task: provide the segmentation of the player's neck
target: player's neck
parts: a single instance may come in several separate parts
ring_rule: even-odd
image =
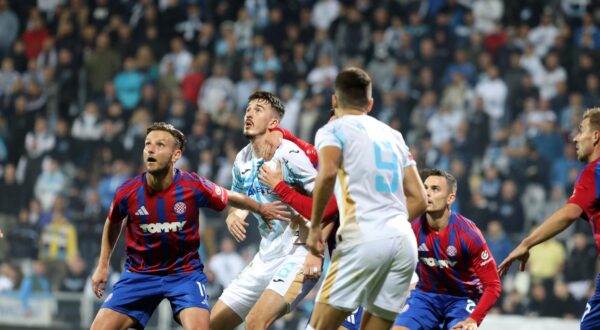
[[[600,158],[600,149],[595,148],[591,155],[589,156],[588,161],[587,163],[591,163]]]
[[[426,216],[428,224],[432,229],[439,232],[445,228],[448,224],[451,213],[450,208],[446,208],[439,211],[426,213]]]
[[[342,117],[348,115],[365,115],[368,113],[363,110],[356,109],[352,108],[339,108],[339,116]]]
[[[264,134],[258,135],[252,138],[251,140],[251,144],[253,153],[256,158],[261,158],[264,156],[262,155],[264,148],[264,146],[267,140],[267,135],[266,133]]]
[[[165,190],[170,186],[174,179],[174,168],[169,168],[168,170],[162,173],[146,173],[146,183],[155,191],[161,191]]]

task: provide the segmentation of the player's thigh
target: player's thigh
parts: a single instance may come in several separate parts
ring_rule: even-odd
[[[261,260],[259,255],[257,254],[250,264],[246,267],[242,271],[224,291],[219,299],[222,303],[226,305],[238,315],[241,320],[245,319],[251,309],[269,284],[277,267],[279,267],[284,260],[284,257],[264,262]],[[220,314],[214,315],[214,308],[210,319],[218,320],[221,317]]]
[[[363,317],[360,328],[362,330],[368,329],[369,330],[386,330],[390,329],[394,322],[375,315],[368,311],[365,311]]]
[[[176,317],[177,322],[182,326],[184,330],[209,330],[209,321],[210,317],[209,312],[207,309],[196,307],[188,307],[190,308],[185,308],[178,313]]]
[[[286,257],[279,267],[278,266],[266,289],[269,290],[282,297],[287,312],[291,311],[312,289],[317,284],[318,280],[305,277],[303,273],[303,269],[308,251],[304,246],[297,246],[291,254]]]
[[[162,283],[162,276],[135,273],[131,272],[123,272],[120,279],[115,285],[112,292],[108,295],[101,308],[106,308],[125,315],[137,321],[141,327],[145,327],[154,311],[163,298]]]
[[[199,269],[189,273],[167,276],[163,280],[163,294],[169,301],[173,311],[173,315],[176,320],[180,312],[187,309],[203,309],[207,311],[210,309],[208,302],[208,297],[205,286],[207,281],[205,274]]]
[[[108,330],[123,329],[123,330],[137,326],[137,322],[138,321],[127,315],[108,308],[101,308],[95,318],[91,326],[91,330]]]
[[[445,299],[446,301],[444,311],[444,320],[443,329],[451,329],[453,326],[469,317],[472,312],[473,312],[477,305],[477,301],[473,299],[466,297],[457,298],[450,297]]]
[[[231,308],[226,304],[219,299],[212,309],[210,313],[210,329],[219,330],[229,330],[235,328],[243,322],[243,319]]]
[[[394,329],[400,329],[407,328],[413,330],[419,330],[438,329],[440,324],[443,320],[442,316],[441,306],[438,306],[435,298],[433,295],[424,293],[420,291],[414,290],[406,303],[394,321]]]
[[[336,329],[340,327],[346,317],[351,314],[352,310],[342,310],[337,308],[330,305],[325,304],[317,302],[314,307],[312,315],[309,322],[311,329],[320,330],[325,330]]]
[[[368,242],[370,243],[361,244],[348,247],[337,247],[333,252],[330,265],[317,296],[316,301],[342,310],[353,311],[365,300],[367,293],[375,287],[379,287],[390,268],[391,264],[390,252],[387,252],[387,243],[382,244],[378,242]]]
[[[276,320],[287,313],[288,309],[288,305],[281,295],[267,288],[263,293],[249,313],[245,320],[246,322],[246,328],[250,330],[255,329],[266,329]]]
[[[417,258],[416,240],[414,239],[414,235],[405,235],[390,239],[390,251],[396,251],[391,266],[380,287],[375,286],[370,290],[366,301],[364,305],[365,309],[373,315],[388,321],[393,322],[397,315],[401,310],[404,305],[409,293],[409,288],[416,264]]]

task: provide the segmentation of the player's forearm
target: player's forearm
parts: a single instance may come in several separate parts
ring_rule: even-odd
[[[236,208],[241,209],[248,210],[255,213],[260,213],[261,204],[254,200],[243,194],[231,191],[228,191],[228,201],[230,205]]]
[[[496,271],[494,266],[487,269],[483,272],[477,272],[477,276],[483,284],[483,293],[475,309],[471,314],[470,317],[478,323],[476,324],[481,324],[486,315],[496,302],[500,296],[502,289],[501,282]]]
[[[104,267],[108,267],[109,262],[117,240],[118,240],[121,230],[122,222],[111,221],[107,219],[104,226],[101,244],[101,250],[99,260],[99,266]]]
[[[313,203],[311,221],[312,221],[311,225],[317,227],[315,226],[320,226],[321,222],[325,209],[328,204],[333,193],[336,178],[335,174],[320,171],[316,178],[315,187],[313,191]]]
[[[309,196],[304,195],[288,186],[283,180],[275,187],[274,192],[280,197],[281,201],[289,205],[300,214],[306,218],[311,218],[312,214],[313,198]],[[337,204],[335,198],[332,196],[324,212],[323,216],[324,220],[330,217],[337,212]]]
[[[567,228],[580,216],[582,211],[580,207],[574,204],[567,204],[553,214],[520,243],[522,245],[529,249],[553,237]]]

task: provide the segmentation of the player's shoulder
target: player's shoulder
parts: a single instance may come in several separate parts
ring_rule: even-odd
[[[288,140],[283,139],[279,147],[276,151],[277,153],[282,154],[298,154],[302,153],[302,150],[294,143]]]
[[[454,217],[452,225],[457,229],[456,232],[461,236],[471,241],[479,246],[485,243],[485,240],[480,230],[473,221],[467,218],[460,214],[452,212]]]
[[[195,183],[200,182],[201,178],[197,173],[192,172],[188,172],[184,170],[178,169],[176,169],[178,178],[178,183],[184,183],[182,184],[189,183]]]
[[[116,196],[122,196],[126,195],[131,191],[137,189],[141,184],[142,186],[143,182],[144,174],[140,174],[128,179],[119,186],[116,190]]]
[[[581,172],[580,173],[578,179],[579,179],[583,176],[595,176],[597,171],[600,171],[600,158],[597,159],[585,165]]]

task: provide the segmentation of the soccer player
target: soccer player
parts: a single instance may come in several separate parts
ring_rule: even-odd
[[[312,211],[312,197],[304,195],[285,183],[281,168],[281,162],[278,162],[275,170],[272,170],[265,166],[261,167],[259,174],[259,178],[260,182],[270,187],[279,197],[282,201],[290,206],[305,218],[310,218]],[[335,197],[332,197],[324,213],[323,233],[323,240],[327,242],[329,257],[335,248],[335,237],[331,233],[336,231],[339,226],[339,214]],[[293,133],[281,128],[276,128],[270,131],[274,138],[274,145],[279,144],[281,138],[291,141],[299,147],[309,158],[316,168],[318,165],[318,154],[314,146],[307,142],[294,136]],[[344,321],[338,330],[359,330],[363,310],[360,306],[349,316]],[[319,278],[322,264],[313,269],[311,265],[305,264],[303,274],[308,277]]]
[[[396,319],[393,330],[460,329],[475,330],[501,294],[501,284],[496,269],[496,265],[483,236],[475,224],[461,215],[450,210],[452,203],[456,200],[457,186],[456,178],[443,170],[427,169],[420,171],[427,194],[428,202],[425,214],[412,221],[412,227],[417,239],[419,260],[416,271],[419,278],[416,289],[412,291],[403,310]]]
[[[127,218],[126,233],[127,259],[124,272],[111,293],[106,299],[92,325],[92,329],[126,329],[130,327],[144,328],[154,310],[163,298],[169,299],[175,320],[186,329],[209,329],[209,309],[205,288],[206,279],[198,252],[200,241],[198,224],[199,208],[204,207],[221,210],[228,204],[249,209],[262,215],[264,219],[280,219],[288,214],[284,205],[270,204],[260,204],[244,195],[226,190],[203,178],[174,168],[174,164],[181,156],[185,146],[185,136],[171,125],[162,122],[151,125],[147,130],[143,155],[146,171],[122,184],[117,191],[104,227],[99,262],[92,278],[92,289],[98,297],[103,295],[109,272],[108,268],[109,260],[121,230],[123,220]]]
[[[505,275],[514,261],[520,260],[520,270],[524,272],[529,256],[529,249],[555,236],[567,228],[578,218],[582,217],[590,223],[597,247],[600,253],[600,193],[600,182],[597,174],[600,169],[600,107],[587,109],[584,114],[577,134],[574,138],[578,159],[588,164],[579,175],[574,187],[573,193],[564,206],[559,209],[547,219],[519,244],[499,266],[498,271],[501,276]],[[596,292],[588,302],[581,321],[580,329],[584,330],[599,329],[600,325],[600,274],[596,280]]]
[[[324,249],[320,224],[326,206],[334,190],[340,212],[340,226],[336,233],[337,246],[333,253],[330,268],[319,291],[308,329],[336,329],[348,315],[360,305],[365,309],[361,327],[369,329],[389,329],[405,300],[417,260],[417,250],[416,241],[408,220],[416,217],[426,210],[425,190],[417,172],[415,163],[401,134],[367,114],[373,106],[371,78],[364,71],[356,68],[344,69],[336,78],[332,103],[337,118],[318,130],[316,137],[316,145],[319,152],[319,169],[313,194],[312,222],[307,243],[313,255],[322,255]]]
[[[287,222],[272,221],[273,230],[267,231],[263,222],[259,221],[259,232],[261,236],[259,251],[251,262],[225,290],[211,312],[210,328],[222,330],[234,328],[245,320],[247,329],[266,329],[278,318],[290,311],[310,290],[316,284],[316,280],[305,277],[302,272],[305,264],[315,265],[309,268],[320,267],[322,260],[309,254],[305,244],[308,231],[301,217],[294,217],[297,221]],[[299,187],[308,193],[312,191],[316,172],[310,160],[300,148],[290,141],[283,140],[270,159],[264,157],[269,129],[277,127],[284,113],[284,107],[281,101],[271,93],[259,91],[251,94],[245,115],[243,133],[250,141],[249,145],[239,152],[233,166],[233,191],[243,193],[260,202],[276,201],[280,199],[270,188],[259,182],[258,173],[262,166],[274,167],[278,161],[282,161],[284,180],[288,183]],[[228,229],[238,241],[245,239],[245,232],[247,212],[232,209],[227,219]]]

